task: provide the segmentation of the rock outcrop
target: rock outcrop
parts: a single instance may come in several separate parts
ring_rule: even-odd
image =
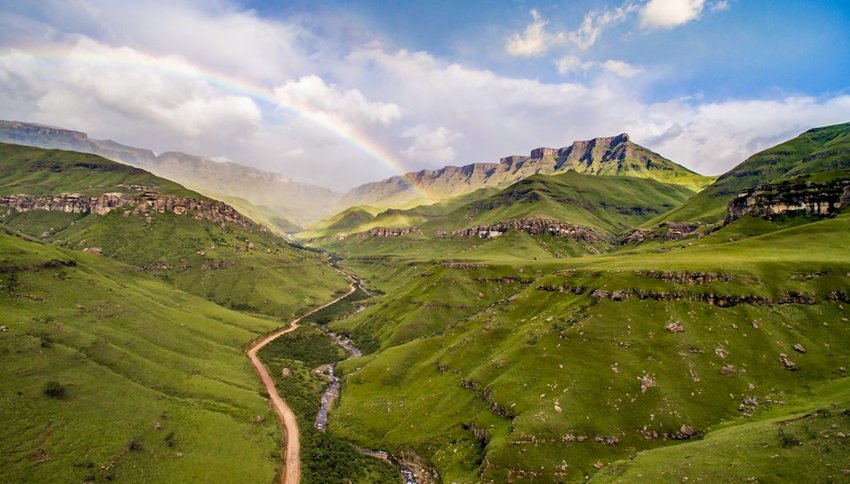
[[[609,239],[605,232],[600,229],[578,225],[569,224],[545,218],[526,218],[497,223],[492,225],[485,225],[459,230],[451,234],[456,237],[477,237],[485,239],[499,237],[510,231],[516,231],[525,232],[535,236],[544,235],[551,235],[557,237],[570,239],[583,242],[608,242]]]
[[[619,240],[620,244],[639,243],[649,240],[680,240],[692,234],[699,226],[694,224],[675,222],[666,222],[653,229],[645,228],[634,229],[629,232]]]
[[[218,224],[231,223],[249,230],[269,231],[266,227],[258,225],[240,214],[231,206],[219,201],[170,195],[164,195],[154,191],[146,191],[141,193],[126,193],[112,192],[94,196],[88,196],[72,193],[65,193],[49,196],[37,196],[24,194],[0,196],[0,206],[19,212],[38,210],[83,214],[105,215],[117,209],[124,209],[124,216],[149,214],[153,212],[162,213],[173,213],[179,215],[190,215],[197,220],[204,220]]]
[[[762,185],[754,189],[742,192],[728,204],[728,215],[726,219],[727,224],[745,215],[750,215],[768,218],[779,215],[788,214],[802,214],[812,216],[825,216],[834,213],[850,204],[850,180],[838,180],[828,183],[781,183]]]
[[[377,227],[369,230],[365,235],[369,237],[384,237],[382,238],[397,237],[412,234],[417,234],[421,233],[421,228],[415,227],[392,228],[384,227]]]

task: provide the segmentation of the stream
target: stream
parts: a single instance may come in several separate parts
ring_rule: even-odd
[[[329,413],[338,397],[341,386],[341,379],[335,374],[334,364],[322,365],[316,372],[330,384],[322,395],[320,407],[314,426],[321,432],[325,432],[327,428]],[[414,471],[388,452],[362,448],[357,449],[362,454],[377,458],[389,463],[398,469],[402,476],[404,484],[417,484]],[[327,327],[322,327],[326,334],[340,347],[346,350],[349,354],[348,359],[356,358],[362,356],[362,352],[356,348],[351,340],[332,332]]]

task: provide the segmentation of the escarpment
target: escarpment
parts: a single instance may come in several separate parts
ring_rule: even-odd
[[[268,231],[266,227],[258,225],[242,215],[229,205],[219,201],[161,194],[155,191],[146,191],[139,193],[130,193],[112,192],[94,196],[86,196],[74,193],[65,193],[47,196],[39,196],[23,194],[0,196],[0,207],[5,207],[16,212],[24,212],[41,210],[67,213],[105,215],[115,210],[122,209],[125,216],[155,213],[172,213],[178,215],[190,215],[197,220],[204,220],[218,224],[231,223],[249,230]]]
[[[510,231],[524,232],[534,236],[547,235],[584,242],[608,242],[609,238],[604,231],[592,227],[570,224],[544,218],[524,218],[487,225],[478,226],[455,231],[451,235],[457,237],[468,237],[491,238],[499,237]]]
[[[819,216],[825,216],[834,213],[850,204],[850,180],[843,179],[825,183],[781,183],[762,185],[756,188],[742,192],[728,204],[728,212],[726,223],[733,221],[746,215],[760,216],[766,218],[786,214],[801,214]]]

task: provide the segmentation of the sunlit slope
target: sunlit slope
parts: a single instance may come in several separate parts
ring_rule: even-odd
[[[332,432],[368,445],[400,450],[409,447],[428,458],[446,481],[510,480],[579,481],[603,467],[641,451],[666,447],[730,426],[784,412],[785,402],[809,399],[810,388],[845,377],[841,370],[850,360],[850,303],[850,254],[845,250],[850,214],[829,220],[784,225],[746,218],[692,244],[670,242],[662,249],[623,255],[612,254],[552,261],[507,263],[507,259],[443,262],[350,260],[350,264],[387,294],[366,310],[331,326],[352,336],[373,353],[341,365],[346,374],[345,390],[331,426]],[[752,460],[765,459],[764,451],[752,451]],[[744,438],[737,451],[747,453]],[[762,461],[751,469],[769,466]]]
[[[349,237],[329,236],[313,241],[337,253],[355,257],[394,255],[402,257],[435,258],[485,258],[502,256],[516,259],[555,258],[581,255],[610,249],[619,234],[677,206],[695,193],[681,186],[665,184],[654,180],[620,176],[585,175],[570,171],[559,175],[536,175],[518,182],[503,190],[484,190],[429,206],[403,211],[389,210],[342,234]],[[593,233],[596,241],[580,241],[544,234],[531,235],[520,231],[510,231],[498,238],[484,239],[462,233],[465,228],[485,227],[527,219],[542,219],[547,224],[565,224],[579,226]],[[417,228],[416,232],[396,237],[372,237],[367,231],[376,227],[413,227]],[[415,223],[394,223],[401,219]]]
[[[696,195],[681,207],[651,222],[656,223],[663,221],[694,221],[717,222],[725,217],[727,204],[743,190],[750,189],[762,184],[793,178],[841,172],[850,169],[850,123],[812,129],[793,139],[758,153],[749,158],[719,178],[711,185]],[[819,182],[826,181],[820,176]]]
[[[22,212],[0,207],[1,222],[11,228],[69,248],[95,250],[106,256],[135,265],[184,290],[230,307],[289,318],[299,309],[327,300],[332,293],[345,287],[345,281],[326,265],[320,255],[295,248],[281,238],[249,220],[225,205],[144,171],[88,154],[0,144],[0,195],[33,195],[49,197],[72,193],[89,197],[110,194],[133,198],[145,193],[155,197],[179,196],[182,204],[198,206],[183,213],[169,210],[136,210],[139,201],[114,209],[104,215],[35,209]]]
[[[4,376],[0,380],[0,397],[6,404],[0,406],[0,462],[6,482],[106,481],[141,482],[217,482],[243,480],[270,482],[279,462],[278,430],[242,349],[248,341],[282,324],[275,320],[258,318],[231,311],[176,289],[127,266],[102,257],[44,246],[0,233],[0,302],[3,330],[0,334],[0,352],[3,356]],[[59,383],[65,395],[48,396],[44,391],[48,382]]]

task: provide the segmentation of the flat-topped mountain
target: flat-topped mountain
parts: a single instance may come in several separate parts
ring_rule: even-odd
[[[206,158],[174,151],[157,155],[151,150],[127,146],[111,140],[99,140],[88,137],[86,133],[32,123],[0,120],[0,141],[52,149],[61,149],[93,154],[141,168],[214,198],[221,198],[247,213],[266,215],[256,220],[288,231],[294,229],[293,223],[303,225],[333,213],[337,208],[340,195],[328,189],[294,181],[282,174],[265,171],[230,162],[220,162]],[[260,208],[249,206],[245,201]]]
[[[435,170],[425,170],[364,185],[354,189],[345,196],[343,206],[368,205],[395,206],[421,203],[423,196],[440,199],[463,194],[487,187],[501,188],[536,174],[557,174],[572,170],[583,174],[628,176],[653,179],[663,182],[680,185],[698,191],[709,184],[713,179],[693,172],[654,152],[631,141],[628,135],[624,133],[613,137],[601,137],[583,141],[575,141],[570,146],[559,148],[536,148],[527,156],[510,156],[502,158],[498,163],[476,163],[459,167],[449,166]]]

